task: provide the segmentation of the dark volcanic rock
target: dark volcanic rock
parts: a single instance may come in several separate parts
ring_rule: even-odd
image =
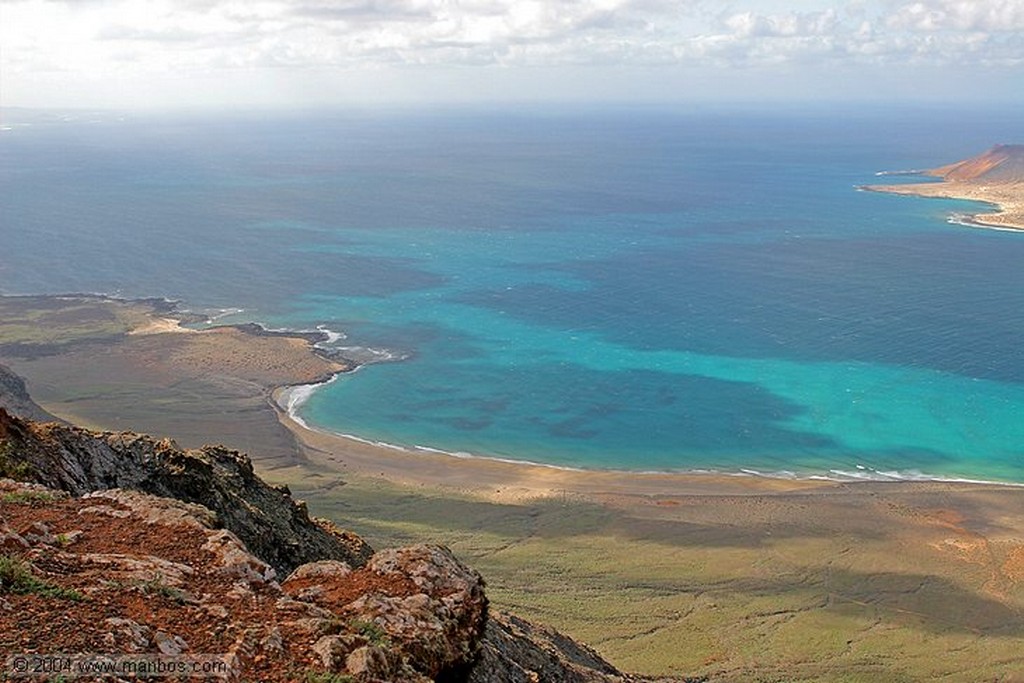
[[[10,414],[29,419],[40,421],[61,421],[35,403],[30,397],[23,379],[5,366],[0,365],[0,408],[6,409]]]
[[[220,524],[237,535],[255,555],[285,575],[304,563],[325,559],[341,560],[353,566],[364,566],[373,551],[358,535],[337,530],[333,525],[310,518],[304,503],[294,501],[286,488],[272,487],[255,475],[250,460],[243,454],[215,445],[196,450],[182,450],[171,441],[130,433],[95,432],[61,424],[38,424],[14,418],[0,408],[0,437],[10,442],[17,458],[29,464],[34,481],[78,496],[101,489],[126,488],[203,505],[216,513]]]
[[[531,623],[509,614],[491,613],[486,627],[479,657],[466,679],[467,683],[587,683],[642,680],[625,676],[592,650],[555,631]]]

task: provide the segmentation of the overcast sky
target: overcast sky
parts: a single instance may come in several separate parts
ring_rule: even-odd
[[[732,0],[267,0],[0,0],[0,106],[166,107],[305,106],[379,103],[533,101],[670,102],[721,100],[830,100],[909,101],[985,97],[1024,102],[1024,0]]]

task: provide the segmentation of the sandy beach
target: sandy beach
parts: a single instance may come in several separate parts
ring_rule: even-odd
[[[485,575],[494,605],[562,630],[592,646],[623,669],[657,675],[704,676],[710,681],[789,680],[1023,680],[1024,670],[1024,489],[1012,486],[934,482],[843,482],[703,474],[658,474],[572,470],[382,446],[311,429],[293,420],[283,408],[293,387],[324,380],[349,366],[317,355],[309,338],[226,327],[182,335],[169,315],[145,303],[86,298],[0,297],[0,362],[23,376],[34,398],[53,414],[94,428],[143,431],[173,438],[185,446],[217,441],[249,452],[263,477],[289,486],[317,514],[334,519],[380,546],[421,541],[443,542]]]
[[[379,477],[398,485],[434,487],[454,493],[472,495],[499,502],[511,503],[570,495],[605,500],[630,497],[656,497],[707,494],[731,495],[783,491],[830,490],[839,484],[832,482],[724,474],[682,473],[649,473],[576,469],[533,463],[443,453],[427,449],[379,444],[314,428],[291,417],[286,408],[289,388],[279,388],[272,394],[281,423],[294,434],[307,459],[327,468],[370,477]]]
[[[991,185],[951,181],[934,183],[918,183],[887,185],[869,185],[861,188],[870,191],[930,198],[960,199],[986,202],[997,205],[998,211],[991,213],[981,213],[959,218],[966,225],[1007,230],[1024,230],[1024,183],[1016,183]]]

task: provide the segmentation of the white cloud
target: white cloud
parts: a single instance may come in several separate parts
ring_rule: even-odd
[[[904,4],[888,17],[888,26],[893,29],[920,32],[938,32],[942,31],[1000,33],[1024,31],[1024,0],[923,0]]]
[[[831,35],[835,33],[838,22],[836,10],[830,9],[822,12],[802,13],[792,12],[782,15],[770,15],[756,14],[750,11],[730,15],[722,22],[737,35],[746,38],[812,36]]]
[[[817,65],[855,68],[905,64],[1012,69],[1024,66],[1024,0],[804,0],[796,12],[786,0],[734,0],[726,11],[712,0],[0,0],[0,65],[10,90],[25,92],[39,73],[73,73],[83,80],[144,78],[154,74],[189,74],[204,78],[217,71],[272,68],[292,70],[332,68],[348,72],[392,68],[525,68],[591,65],[599,68],[660,65],[668,67],[732,69]]]

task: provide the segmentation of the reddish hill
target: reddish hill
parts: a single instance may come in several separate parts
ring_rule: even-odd
[[[981,155],[928,171],[928,175],[937,176],[949,181],[966,182],[1005,183],[1024,182],[1024,145],[997,145]]]

